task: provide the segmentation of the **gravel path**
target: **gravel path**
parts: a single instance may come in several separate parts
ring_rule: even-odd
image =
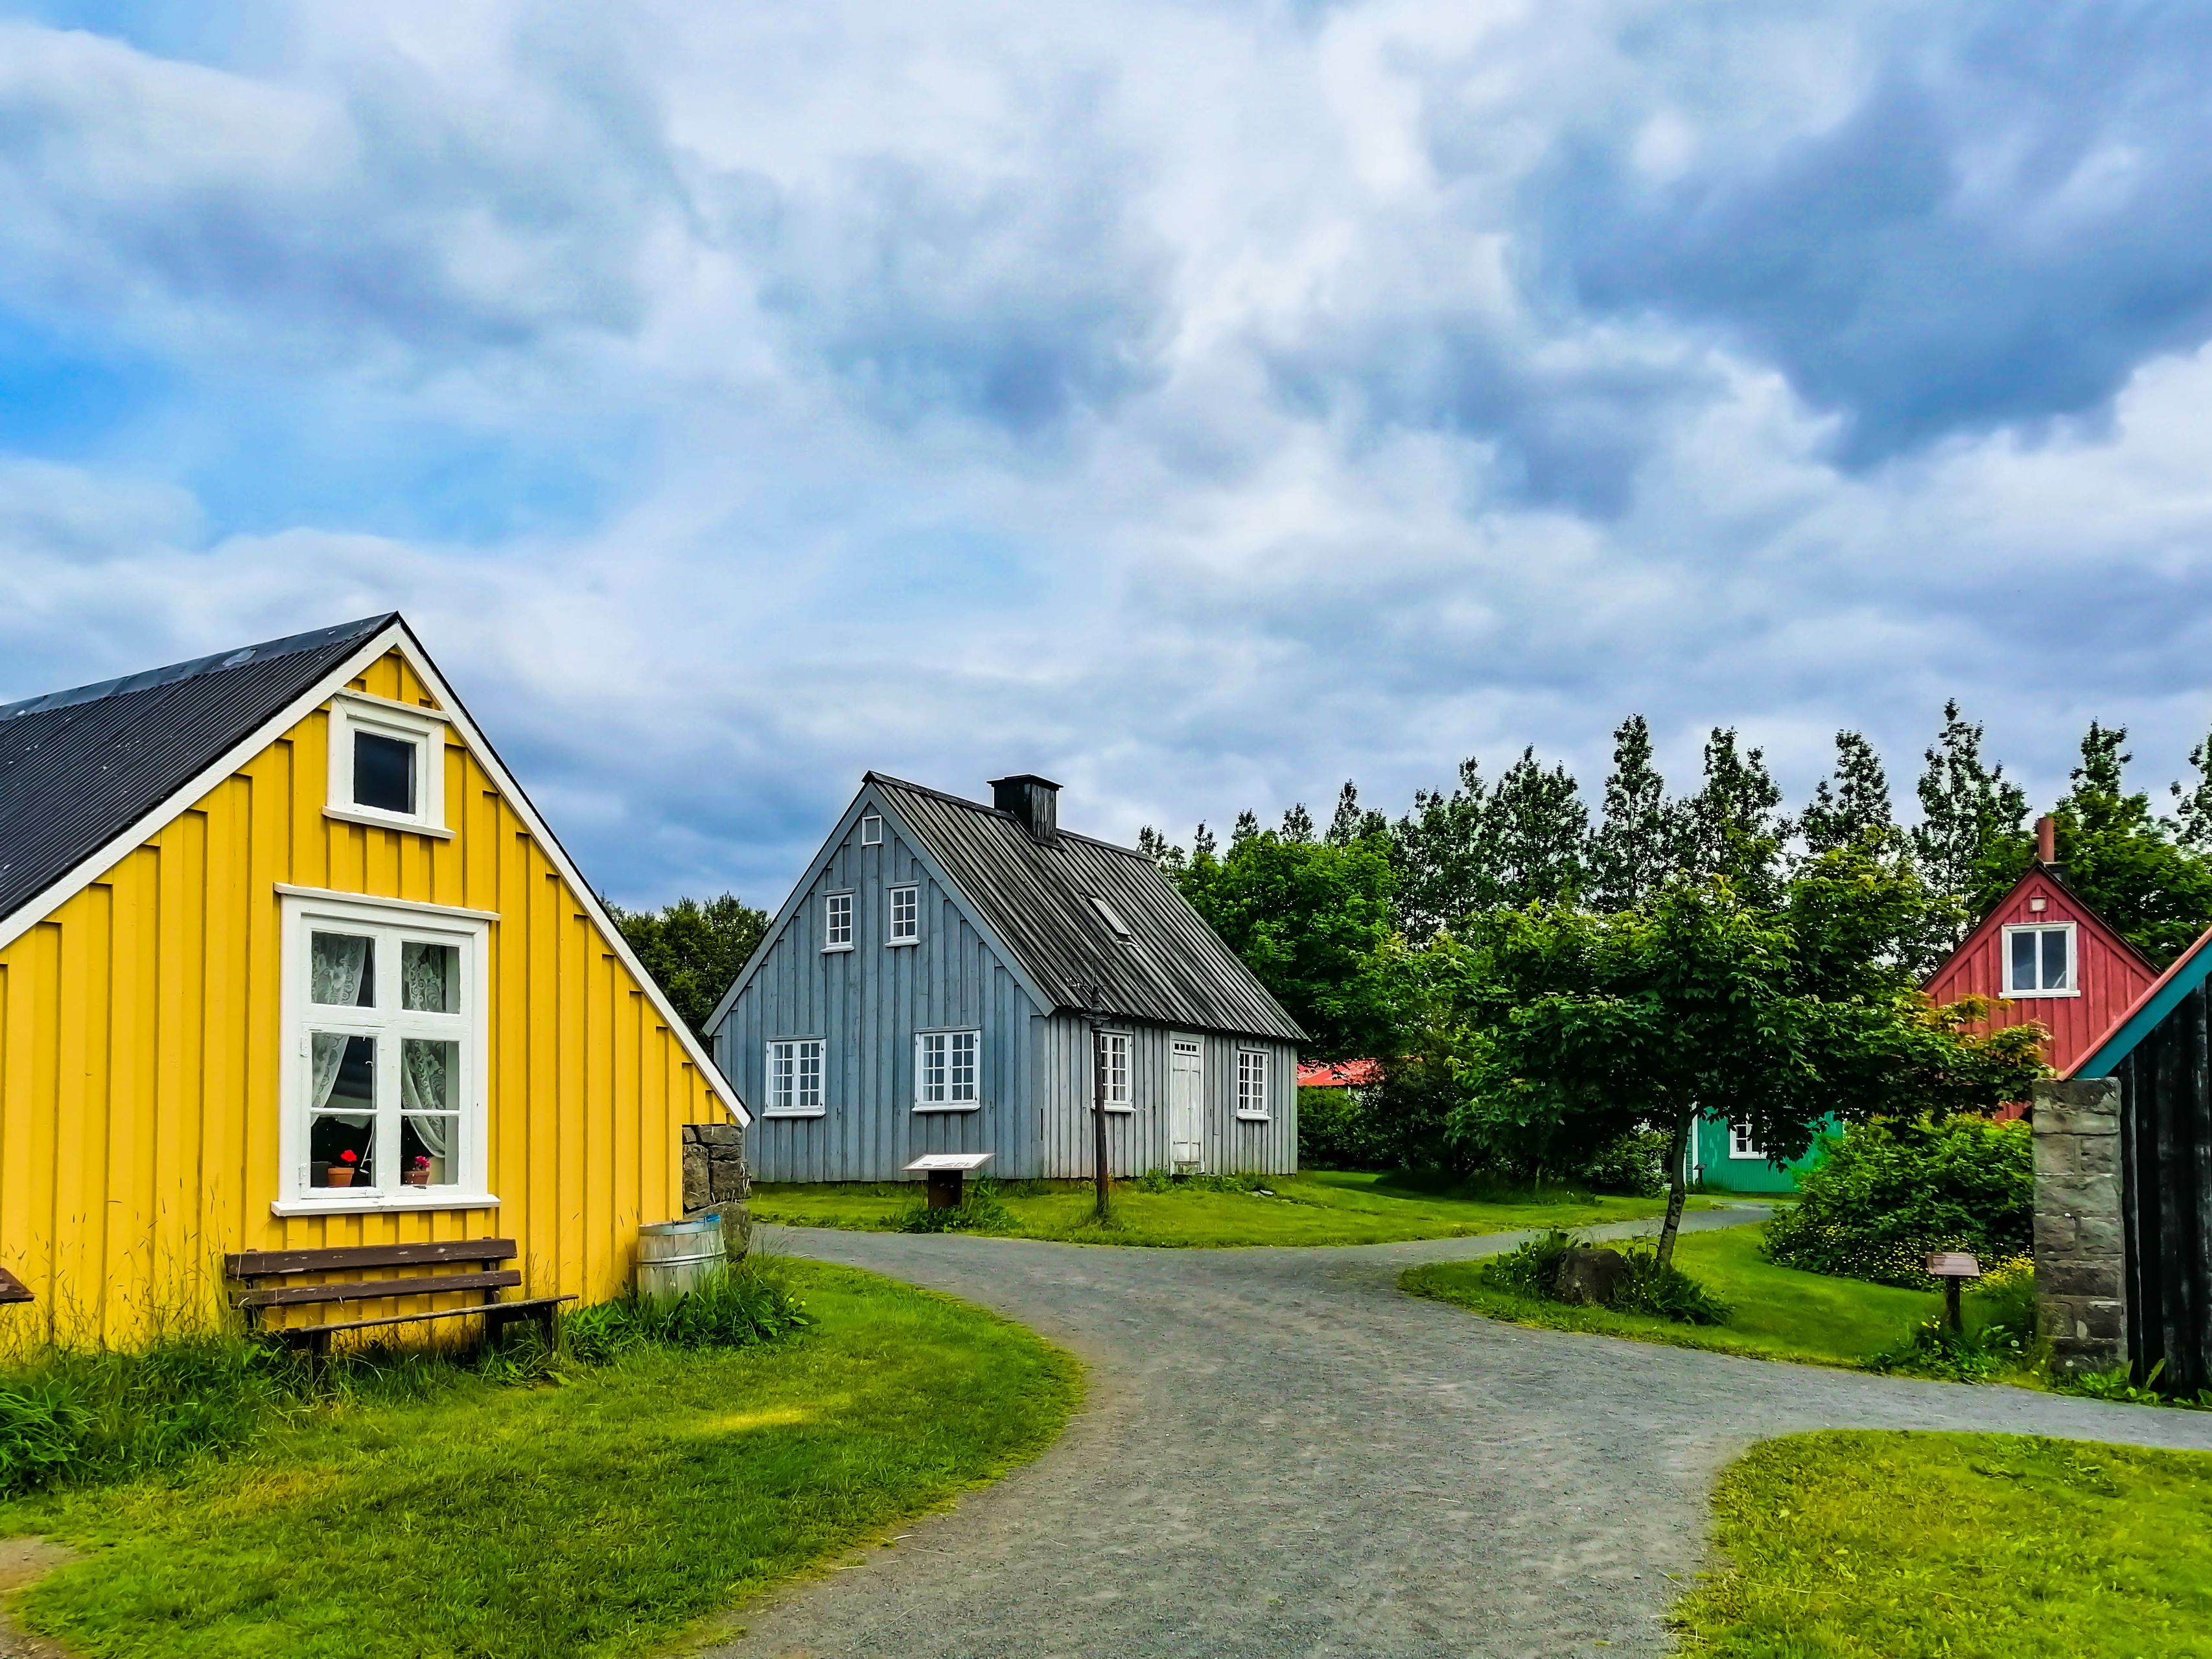
[[[1668,1650],[1661,1619],[1680,1577],[1702,1565],[1708,1488],[1716,1471],[1755,1439],[1829,1425],[1980,1429],[2212,1449],[2212,1416],[1873,1376],[1501,1324],[1394,1288],[1403,1267],[1507,1249],[1513,1236],[1338,1249],[1182,1251],[1090,1247],[969,1237],[770,1229],[778,1252],[852,1264],[954,1293],[1003,1312],[1078,1353],[1091,1370],[1087,1409],[1042,1458],[846,1570],[796,1585],[749,1609],[726,1659],[1036,1659],[1279,1656],[1649,1655]],[[1686,1227],[1741,1224],[1739,1211],[1692,1212]]]

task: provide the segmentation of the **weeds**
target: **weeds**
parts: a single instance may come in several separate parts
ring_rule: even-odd
[[[2125,1365],[2106,1372],[2084,1373],[2051,1380],[2054,1391],[2091,1399],[2119,1403],[2212,1411],[2212,1389],[2203,1389],[2192,1396],[2157,1389],[2166,1363],[2162,1358],[2154,1364],[2142,1385],[2134,1384],[2132,1369]]]
[[[651,1345],[690,1350],[744,1346],[774,1340],[811,1326],[813,1320],[777,1272],[751,1258],[714,1272],[687,1295],[665,1300],[631,1297],[578,1310],[563,1321],[562,1343],[570,1355],[581,1364],[606,1364],[638,1347]]]
[[[1680,1323],[1717,1325],[1726,1322],[1729,1308],[1689,1275],[1673,1267],[1660,1267],[1654,1248],[1632,1246],[1622,1250],[1627,1266],[1607,1304],[1620,1311],[1644,1314]],[[1577,1241],[1567,1233],[1554,1229],[1485,1264],[1480,1277],[1492,1287],[1534,1299],[1559,1303],[1558,1286],[1561,1261]]]
[[[1019,1231],[1019,1223],[1000,1198],[998,1184],[987,1177],[965,1182],[961,1202],[956,1206],[931,1209],[925,1201],[916,1201],[898,1217],[896,1231],[921,1233],[957,1231],[1006,1232]]]

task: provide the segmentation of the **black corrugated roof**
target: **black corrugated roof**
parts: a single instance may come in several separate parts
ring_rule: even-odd
[[[1049,842],[1036,842],[1012,813],[870,771],[866,775],[1031,978],[1061,1007],[1088,1010],[1093,985],[1100,989],[1108,1012],[1126,1018],[1297,1042],[1305,1034],[1147,855],[1063,830]],[[1124,943],[1091,901],[1101,897],[1127,926],[1132,937]]]
[[[390,613],[0,707],[0,919],[7,916],[154,809],[301,695],[395,617]]]

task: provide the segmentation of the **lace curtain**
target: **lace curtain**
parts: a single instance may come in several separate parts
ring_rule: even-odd
[[[410,1115],[408,1121],[432,1156],[442,1159],[449,1155],[453,1118],[445,1115],[453,1103],[451,1071],[456,1047],[452,1042],[410,1039],[404,1042],[401,1079],[404,1107]]]
[[[370,941],[367,938],[319,933],[313,935],[311,965],[313,1001],[327,1006],[359,1006],[362,983],[369,957]],[[341,1070],[351,1037],[343,1033],[315,1032],[312,1042],[312,1107],[318,1111],[327,1106]],[[370,1115],[339,1115],[337,1120],[353,1127],[365,1127],[373,1120]]]

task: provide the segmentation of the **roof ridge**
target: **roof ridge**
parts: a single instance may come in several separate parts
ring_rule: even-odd
[[[891,786],[1018,824],[1018,816],[994,805],[870,769],[864,772],[864,781]],[[1157,864],[1156,860],[1139,850],[1060,827],[1055,832],[1059,838],[1076,841],[1134,860]]]
[[[365,638],[398,618],[399,612],[389,611],[369,617],[207,654],[198,658],[0,705],[0,722],[29,714],[82,705],[115,696],[177,684],[205,674],[331,645],[349,638]]]

